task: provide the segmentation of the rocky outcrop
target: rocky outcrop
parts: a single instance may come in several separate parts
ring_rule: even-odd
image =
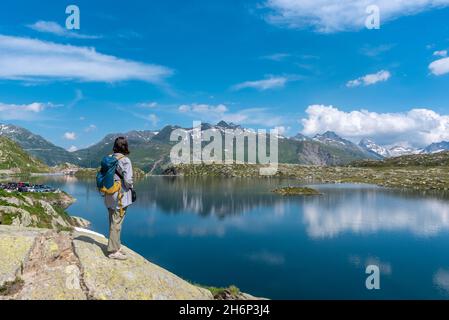
[[[76,227],[85,228],[89,228],[91,224],[91,222],[83,218],[74,216],[71,216],[72,225]]]
[[[79,232],[56,232],[51,230],[0,226],[0,299],[21,299],[32,300],[36,299],[67,300],[103,299],[107,300],[128,299],[142,300],[165,299],[173,299],[177,300],[186,299],[214,299],[210,291],[190,284],[164,269],[153,264],[131,250],[123,248],[129,259],[125,261],[110,260],[105,254],[107,240],[89,233]]]
[[[81,219],[71,217],[63,210],[75,201],[72,197],[63,192],[55,193],[8,193],[0,190],[0,225],[9,225],[27,227],[35,227],[62,230],[70,230],[74,227],[85,227],[88,222]]]

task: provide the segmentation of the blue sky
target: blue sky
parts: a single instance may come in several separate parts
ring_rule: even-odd
[[[60,146],[82,148],[98,141],[107,133],[160,128],[167,124],[191,126],[193,120],[216,122],[223,119],[254,128],[271,128],[277,126],[288,136],[301,131],[308,134],[332,130],[355,141],[363,137],[371,137],[384,144],[404,143],[417,146],[449,139],[449,60],[446,53],[449,48],[449,1],[386,0],[368,1],[295,0],[137,1],[41,1],[5,0],[0,13],[0,122],[23,126]],[[75,3],[81,10],[81,29],[72,31],[65,29],[65,7]],[[380,8],[381,24],[379,30],[368,30],[364,25],[366,6],[375,2]]]

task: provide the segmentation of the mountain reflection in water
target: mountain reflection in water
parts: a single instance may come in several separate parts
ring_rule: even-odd
[[[296,180],[267,178],[262,179],[157,177],[149,177],[137,182],[138,201],[129,210],[123,230],[124,243],[150,260],[193,282],[218,286],[235,284],[243,290],[256,295],[275,299],[330,298],[446,298],[449,294],[449,195],[441,193],[390,190],[368,185],[313,185],[324,195],[308,197],[297,196],[284,197],[271,192],[278,187],[299,185]],[[108,233],[106,212],[93,180],[78,180],[74,178],[39,177],[40,181],[61,188],[79,199],[69,210],[70,214],[84,217],[92,222],[93,229],[104,234]],[[364,284],[366,279],[365,267],[370,264],[378,265],[382,274],[381,291],[367,291]]]

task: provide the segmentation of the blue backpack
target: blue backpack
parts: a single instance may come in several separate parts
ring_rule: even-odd
[[[123,158],[123,155],[117,156],[111,155],[103,158],[101,162],[101,168],[96,177],[96,181],[98,190],[102,193],[111,195],[116,193],[116,192],[120,191],[121,187],[121,181],[114,181],[114,177],[116,173],[119,160]]]
[[[105,195],[113,195],[117,193],[118,206],[120,215],[123,218],[125,212],[124,211],[122,203],[123,195],[121,191],[122,185],[121,180],[115,181],[114,177],[117,172],[118,175],[117,167],[120,159],[124,158],[123,154],[119,156],[110,155],[103,158],[101,164],[101,168],[96,177],[97,187],[99,191]]]

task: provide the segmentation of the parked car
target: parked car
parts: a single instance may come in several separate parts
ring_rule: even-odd
[[[46,185],[40,184],[33,185],[33,184],[21,182],[17,183],[13,182],[7,182],[9,183],[4,183],[0,184],[0,189],[10,192],[34,192],[45,193],[56,192],[58,191],[54,188]]]

